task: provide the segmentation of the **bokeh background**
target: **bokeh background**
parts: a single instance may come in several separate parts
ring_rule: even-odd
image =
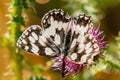
[[[67,12],[73,17],[77,16],[81,13],[85,13],[91,16],[95,27],[100,23],[101,27],[100,26],[100,30],[104,31],[105,36],[106,36],[105,40],[107,41],[109,45],[107,49],[106,50],[105,57],[102,58],[96,61],[96,64],[86,69],[76,76],[74,79],[71,75],[66,78],[66,80],[120,80],[120,28],[120,0],[0,0],[0,80],[60,80],[62,79],[61,75],[59,71],[55,71],[50,67],[52,63],[48,57],[40,56],[33,55],[23,51],[19,51],[17,47],[16,46],[16,42],[18,38],[25,29],[31,25],[36,24],[42,25],[41,24],[41,19],[44,14],[50,10],[56,8],[56,9],[60,8]]]

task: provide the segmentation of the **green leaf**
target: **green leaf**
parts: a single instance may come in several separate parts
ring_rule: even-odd
[[[12,21],[20,24],[24,26],[25,26],[25,21],[23,17],[20,17],[16,16],[14,17],[13,17]]]

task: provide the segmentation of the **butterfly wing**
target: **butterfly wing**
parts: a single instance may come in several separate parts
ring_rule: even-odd
[[[98,46],[95,41],[93,37],[90,33],[92,29],[93,25],[89,16],[87,16],[84,14],[80,14],[76,19],[73,26],[74,28],[74,32],[72,37],[71,44],[69,51],[68,57],[70,60],[79,64],[91,64],[94,56],[96,55],[96,51],[100,50],[98,48]],[[95,45],[95,47],[91,46],[94,45]]]
[[[61,49],[59,48],[62,48],[64,41],[65,36],[67,31],[68,31],[69,27],[70,26],[68,26],[71,19],[71,18],[60,9],[55,9],[50,11],[46,14],[45,14],[41,21],[42,27],[41,27],[37,25],[33,25],[26,29],[23,33],[19,39],[17,43],[17,46],[26,51],[39,55],[51,56],[55,56],[61,53]]]
[[[42,27],[43,27],[45,32],[54,42],[58,47],[62,48],[64,43],[64,41],[66,34],[70,28],[69,29],[69,24],[71,20],[70,16],[66,13],[64,13],[64,11],[60,9],[54,9],[50,11],[46,14],[44,16],[42,19],[42,23],[41,21]]]
[[[47,38],[47,36],[39,25],[33,25],[31,26],[25,30],[19,39],[18,38],[17,46],[21,48],[22,49],[26,50],[25,51],[33,53],[39,55],[52,56],[56,56],[54,55],[60,54],[60,50],[59,49],[53,42],[52,40],[51,42],[51,38],[50,40],[48,36]]]

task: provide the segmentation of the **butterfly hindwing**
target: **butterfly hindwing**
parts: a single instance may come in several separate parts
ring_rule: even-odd
[[[92,36],[85,33],[90,33],[91,30],[93,26],[91,22],[91,21],[90,17],[85,15],[86,14],[80,14],[77,18],[76,16],[76,20],[74,22],[74,30],[71,42],[70,44],[71,44],[70,46],[69,53],[67,57],[71,59],[73,62],[77,62],[79,64],[85,64],[89,62],[87,61],[91,61],[88,59],[91,59],[92,54],[96,52],[95,51],[93,47],[90,46],[94,44],[94,42],[91,42],[92,40],[91,41],[92,37],[91,39]]]
[[[59,49],[51,40],[50,38],[49,40],[49,38],[44,32],[40,26],[37,25],[33,25],[31,26],[25,30],[19,39],[17,43],[17,46],[20,47],[20,48],[25,50],[25,51],[33,53],[38,55],[53,56],[54,56],[60,53]]]

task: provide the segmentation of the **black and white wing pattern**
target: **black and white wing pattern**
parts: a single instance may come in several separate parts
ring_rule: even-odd
[[[41,22],[43,29],[44,27],[44,31],[52,40],[52,42],[53,40],[55,44],[59,46],[58,47],[62,48],[64,43],[65,35],[66,37],[67,33],[70,29],[69,25],[70,25],[71,18],[70,17],[67,13],[64,13],[64,11],[60,9],[54,9],[50,11],[46,14],[44,16],[42,19],[42,22]]]
[[[18,47],[28,52],[29,52],[39,55],[48,56],[52,56],[50,57],[58,55],[61,53],[61,49],[60,48],[62,47],[67,30],[68,32],[69,27],[70,26],[68,26],[71,19],[69,16],[70,15],[65,14],[61,9],[55,9],[50,11],[46,14],[45,14],[41,21],[42,27],[41,27],[38,25],[33,25],[29,27],[26,29],[18,40],[17,45]]]
[[[70,45],[71,45],[69,51],[69,53],[67,57],[72,61],[79,64],[88,64],[88,65],[92,64],[93,61],[92,61],[94,57],[95,56],[100,53],[97,52],[99,51],[99,47],[95,41],[92,35],[90,35],[91,30],[93,27],[93,26],[90,16],[88,16],[84,14],[81,14],[77,17],[76,18],[74,22],[74,24],[73,28],[74,26],[74,31]],[[93,46],[94,44],[94,48]]]

